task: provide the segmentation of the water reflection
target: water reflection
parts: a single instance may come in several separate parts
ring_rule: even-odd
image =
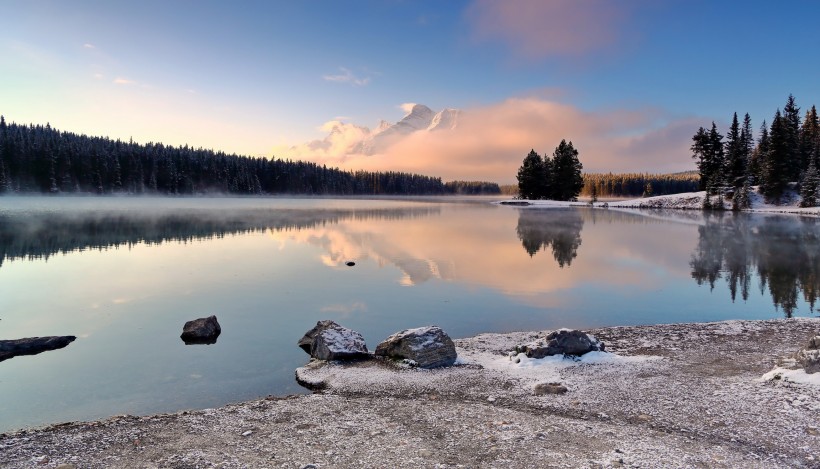
[[[565,266],[569,267],[576,256],[581,243],[581,231],[585,222],[577,210],[542,210],[526,209],[520,210],[516,232],[526,252],[532,257],[540,250],[546,251],[549,247],[556,261],[561,268]]]
[[[698,228],[698,243],[691,260],[692,276],[699,285],[708,284],[713,290],[718,279],[725,277],[733,302],[739,294],[744,301],[748,300],[753,273],[757,273],[759,289],[762,295],[768,286],[775,307],[783,310],[786,317],[792,317],[801,294],[812,311],[816,305],[820,288],[820,220],[793,216],[757,216],[745,214],[729,215],[718,214],[705,216],[705,224]]]
[[[398,220],[430,216],[441,211],[436,205],[415,207],[375,209],[296,209],[188,210],[181,211],[143,210],[128,212],[114,212],[86,211],[71,213],[37,212],[23,212],[0,214],[0,267],[5,260],[48,258],[54,254],[91,249],[103,250],[108,248],[124,246],[130,247],[138,243],[155,244],[171,241],[186,242],[219,238],[229,235],[271,230],[276,231],[307,230],[347,220]]]

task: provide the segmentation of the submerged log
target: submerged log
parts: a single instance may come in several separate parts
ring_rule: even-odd
[[[0,340],[0,361],[23,355],[34,355],[43,352],[63,348],[76,339],[76,336],[49,336],[47,337],[36,337],[11,340]]]

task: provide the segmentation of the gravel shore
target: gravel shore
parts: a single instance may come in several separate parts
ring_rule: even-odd
[[[589,331],[606,344],[608,353],[590,361],[555,360],[514,362],[506,352],[545,333],[486,334],[456,341],[460,365],[438,370],[405,369],[375,359],[350,365],[314,362],[298,370],[299,379],[324,389],[312,395],[268,398],[210,409],[151,416],[120,416],[97,422],[64,424],[0,435],[0,468],[181,468],[473,467],[820,467],[820,386],[781,379],[764,380],[760,378],[800,348],[810,336],[820,334],[820,318],[604,328]],[[558,381],[568,388],[567,393],[535,395],[536,384]]]

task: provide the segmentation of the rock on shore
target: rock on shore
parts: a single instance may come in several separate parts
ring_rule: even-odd
[[[451,338],[439,326],[428,326],[424,327],[403,330],[390,336],[378,345],[374,355],[397,359],[409,360],[416,366],[423,368],[433,368],[450,366],[454,364],[457,357],[455,346]]]

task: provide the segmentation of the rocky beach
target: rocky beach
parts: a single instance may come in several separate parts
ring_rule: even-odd
[[[607,352],[591,352],[579,358],[548,357],[539,360],[511,353],[516,347],[543,338],[551,331],[489,334],[454,341],[458,355],[455,366],[431,369],[415,368],[378,358],[348,363],[315,361],[297,370],[298,378],[322,389],[310,395],[264,398],[217,408],[148,416],[116,416],[102,421],[61,424],[0,435],[0,466],[10,468],[94,468],[129,467],[183,468],[470,467],[820,467],[820,378],[801,369],[794,358],[820,330],[820,318],[617,327],[586,331],[605,344]]]

